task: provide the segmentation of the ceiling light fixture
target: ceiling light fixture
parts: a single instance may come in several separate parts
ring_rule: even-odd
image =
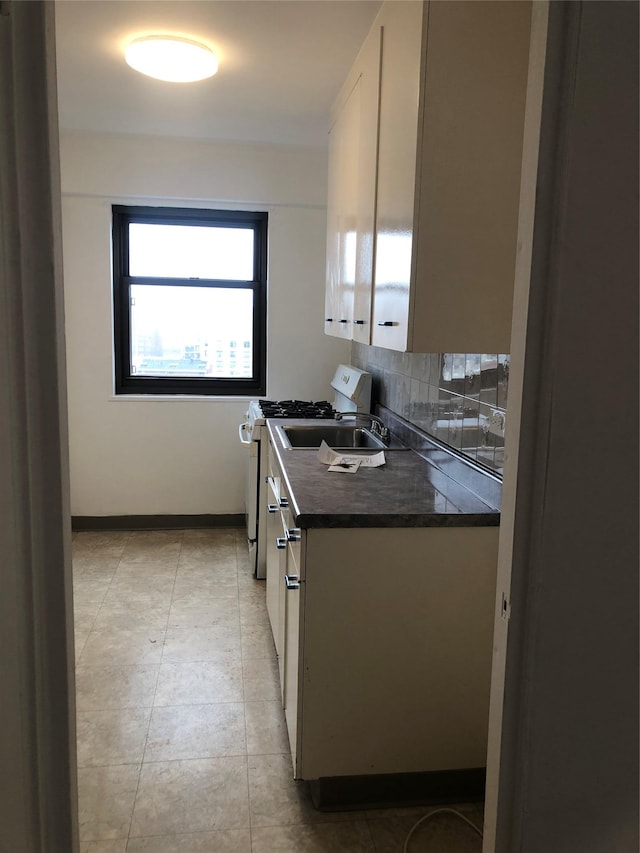
[[[218,71],[218,62],[212,51],[206,45],[187,38],[161,35],[163,36],[147,36],[135,39],[125,48],[125,58],[128,65],[143,74],[168,82],[193,82],[213,76]]]

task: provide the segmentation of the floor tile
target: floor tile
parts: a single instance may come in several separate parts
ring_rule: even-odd
[[[76,720],[77,736],[77,761],[80,768],[141,762],[143,755],[151,712],[150,708],[135,708],[122,710],[78,711]]]
[[[160,707],[153,708],[144,757],[144,762],[153,762],[186,759],[204,758],[246,754],[245,716],[243,703],[224,703],[218,704]]]
[[[207,576],[194,575],[185,575],[179,572],[176,577],[175,586],[173,593],[174,602],[181,600],[187,601],[193,598],[199,598],[208,604],[214,604],[219,600],[226,606],[233,605],[237,610],[238,604],[238,586],[237,581],[226,576],[213,576],[207,572]]]
[[[251,564],[247,540],[246,530],[236,530],[236,552],[238,563],[238,567],[239,571],[244,570],[249,570]]]
[[[135,630],[151,629],[158,630],[165,630],[168,621],[170,606],[170,598],[166,597],[164,601],[151,597],[149,602],[145,605],[140,599],[132,597],[128,600],[115,599],[108,594],[96,616],[93,627],[94,631],[102,632],[122,629]]]
[[[247,574],[252,574],[255,568],[252,564],[246,545],[241,547],[243,548],[238,547],[236,552],[237,558],[237,565],[238,573]]]
[[[111,665],[160,663],[165,631],[157,629],[139,629],[135,630],[123,629],[114,629],[100,632],[92,630],[88,638],[80,659],[82,664],[88,666],[107,666]]]
[[[253,701],[245,703],[246,726],[247,736],[247,751],[249,755],[289,753],[290,749],[284,713],[280,701]]]
[[[481,802],[472,802],[470,803],[463,803],[449,804],[444,806],[426,805],[427,804],[406,807],[404,806],[398,806],[386,808],[372,808],[365,811],[367,818],[374,819],[379,819],[383,817],[409,817],[413,816],[416,820],[431,810],[438,808],[451,808],[459,811],[466,817],[478,826],[482,826],[484,811],[484,804]]]
[[[179,569],[176,579],[173,594],[174,600],[181,600],[196,596],[208,601],[210,600],[214,603],[219,600],[226,600],[231,599],[237,602],[238,596],[238,587],[236,578],[229,575],[207,570],[205,571],[199,570],[196,575],[184,575]]]
[[[86,578],[111,579],[117,570],[120,558],[119,556],[114,556],[102,555],[99,551],[86,556],[73,556],[73,573],[74,581]]]
[[[235,541],[237,528],[233,527],[209,527],[207,528],[199,528],[185,529],[183,532],[183,543],[185,546],[196,543],[207,543],[222,546],[230,545]]]
[[[327,823],[360,820],[366,820],[364,812],[320,812],[314,808],[307,783],[294,780],[290,755],[262,755],[248,757],[250,811],[252,828],[264,826],[281,826],[308,823]]]
[[[268,617],[264,593],[258,597],[242,596],[239,595],[239,604],[240,618],[243,625],[258,624],[262,624]]]
[[[180,544],[184,541],[184,531],[180,529],[154,529],[152,530],[144,530],[130,531],[127,542],[128,548],[138,548],[142,550],[150,551],[158,547],[163,547],[167,545]]]
[[[76,705],[78,711],[84,711],[131,708],[152,707],[159,669],[159,664],[99,667],[90,667],[81,665],[76,668]]]
[[[166,632],[162,657],[163,663],[192,662],[207,661],[240,660],[241,650],[239,622],[236,617],[231,617],[225,625],[224,620],[219,620],[215,625],[205,626],[170,627]]]
[[[199,578],[203,580],[212,579],[220,581],[227,579],[231,582],[236,583],[238,577],[236,557],[232,551],[222,553],[208,548],[188,549],[183,546],[177,570],[178,578],[185,580]]]
[[[143,561],[142,559],[129,560],[125,556],[119,560],[117,569],[113,577],[113,581],[125,580],[145,582],[153,589],[158,582],[174,581],[177,571],[177,559],[174,557],[168,560],[160,558]]]
[[[126,545],[121,555],[123,560],[128,563],[145,562],[154,562],[177,563],[181,548],[181,539],[171,535],[160,535],[165,532],[158,531],[147,534],[134,533]]]
[[[130,764],[110,767],[101,767],[82,769],[78,770],[79,808],[80,841],[126,838],[128,834],[140,772],[140,765]]]
[[[97,615],[93,627],[94,631],[102,632],[122,629],[137,630],[164,630],[168,621],[169,605],[141,609],[132,602],[128,604],[103,605]]]
[[[275,648],[270,625],[263,623],[256,626],[249,626],[245,625],[241,633],[242,651],[243,659],[256,658],[262,658],[275,654]]]
[[[183,834],[179,835],[146,837],[146,838],[131,838],[126,853],[251,853],[251,842],[250,831],[246,829],[238,830],[223,830],[215,832]]]
[[[180,545],[177,545],[170,549],[158,549],[148,553],[141,551],[125,551],[118,565],[117,572],[134,576],[146,575],[150,577],[159,577],[165,575],[176,575]]]
[[[252,853],[326,853],[372,853],[376,850],[366,821],[327,824],[304,825],[273,827],[260,827],[252,830]]]
[[[266,602],[262,594],[259,599],[253,601],[249,599],[238,597],[238,605],[240,612],[240,626],[245,630],[255,630],[259,628],[268,628],[270,625]]]
[[[206,832],[223,829],[248,829],[249,822],[246,757],[226,757],[185,761],[175,761],[145,764],[142,768],[131,828],[131,836],[162,835],[179,834],[187,832]]]
[[[195,572],[213,570],[219,575],[225,574],[232,577],[237,575],[237,558],[235,545],[221,546],[208,545],[183,545],[178,562],[178,571],[186,575]]]
[[[264,580],[258,580],[248,575],[245,577],[244,573],[239,573],[238,578],[238,596],[241,609],[244,605],[258,604],[266,607],[265,592],[266,589]]]
[[[118,840],[98,841],[93,841],[81,843],[80,849],[80,853],[126,853],[127,841],[126,839],[116,839]]]
[[[177,581],[183,583],[189,582],[206,584],[207,582],[237,584],[237,571],[235,559],[229,559],[205,552],[199,551],[188,559],[181,557],[177,570]]]
[[[243,661],[243,673],[244,695],[245,701],[281,701],[281,693],[277,660],[272,656],[261,658],[250,658]]]
[[[76,631],[88,633],[92,628],[101,605],[83,606],[81,607],[74,603],[74,627]]]
[[[125,569],[116,571],[111,581],[109,589],[109,598],[125,600],[132,598],[145,600],[143,596],[150,596],[153,601],[166,598],[170,600],[172,595],[176,576],[167,571],[158,573],[152,571],[146,572],[129,571]]]
[[[83,577],[74,577],[73,588],[73,594],[74,604],[78,607],[88,607],[102,603],[110,587],[112,580],[110,576],[106,577],[85,576]]]
[[[131,534],[127,531],[87,531],[78,533],[72,537],[72,554],[74,561],[78,558],[90,558],[97,554],[101,559],[110,558],[116,558],[121,556]]]
[[[448,813],[439,813],[428,819],[414,830],[408,846],[412,850],[441,850],[447,853],[482,853],[482,838],[456,816]],[[422,816],[414,814],[403,816],[391,816],[379,819],[369,818],[369,824],[377,853],[403,853],[404,844],[412,828]],[[424,807],[423,816],[437,809]],[[480,821],[476,824],[481,828]],[[471,819],[471,815],[464,815]]]
[[[240,663],[221,663],[214,661],[191,663],[161,663],[154,705],[158,706],[206,704],[225,702],[239,702],[243,701],[242,671]]]
[[[83,651],[90,632],[89,630],[84,630],[76,628],[74,634],[74,643],[75,661],[76,665],[79,663],[81,655]]]
[[[237,595],[227,596],[220,598],[198,595],[196,591],[181,598],[174,596],[169,614],[168,627],[202,626],[204,627],[218,624],[230,618],[239,618]]]

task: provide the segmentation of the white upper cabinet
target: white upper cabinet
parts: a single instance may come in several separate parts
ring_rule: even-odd
[[[359,205],[369,203],[373,225],[371,324],[366,335],[345,334],[357,340],[400,351],[433,352],[509,352],[525,103],[527,82],[531,3],[518,1],[405,2],[394,0],[383,5],[371,33],[382,40],[374,195],[358,190]],[[367,221],[359,206],[359,222]]]
[[[327,238],[327,264],[325,322],[325,333],[368,343],[370,338],[371,293],[373,276],[373,259],[377,148],[378,99],[380,56],[380,26],[371,31],[345,84],[334,107],[329,135],[329,172]]]
[[[379,112],[379,128],[374,283],[372,328],[370,343],[397,350],[406,350],[412,273],[414,202],[416,180],[418,123],[422,38],[423,3],[419,2],[398,2],[385,3],[377,20],[382,27],[382,61]]]

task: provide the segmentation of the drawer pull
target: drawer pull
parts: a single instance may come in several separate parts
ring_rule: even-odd
[[[280,508],[287,508],[289,507],[289,503],[287,498],[282,496],[279,500],[279,504]]]
[[[275,504],[267,504],[267,509],[269,513],[276,513],[278,510],[278,506]]]
[[[276,540],[276,548],[280,550],[286,549],[287,545],[287,540],[283,537],[277,537]]]
[[[285,574],[284,578],[285,584],[287,590],[292,590],[299,589],[300,587],[299,577],[295,575],[289,575]]]
[[[285,533],[287,541],[292,542],[297,542],[301,541],[301,528],[292,528],[291,529],[287,529]]]
[[[383,322],[378,322],[377,324],[378,326],[387,327],[398,325],[398,323],[397,322],[389,321],[385,321]]]

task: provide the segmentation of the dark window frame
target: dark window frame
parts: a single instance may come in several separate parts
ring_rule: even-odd
[[[267,212],[112,205],[114,341],[115,395],[248,396],[264,396],[266,392],[267,311],[267,234],[268,216]],[[143,377],[134,375],[131,370],[130,285],[155,285],[249,289],[253,291],[253,345],[251,378],[235,377],[224,378],[208,377]],[[131,276],[129,272],[129,226],[134,223],[169,225],[221,226],[231,228],[254,228],[253,281],[244,281],[214,279],[164,278]]]

